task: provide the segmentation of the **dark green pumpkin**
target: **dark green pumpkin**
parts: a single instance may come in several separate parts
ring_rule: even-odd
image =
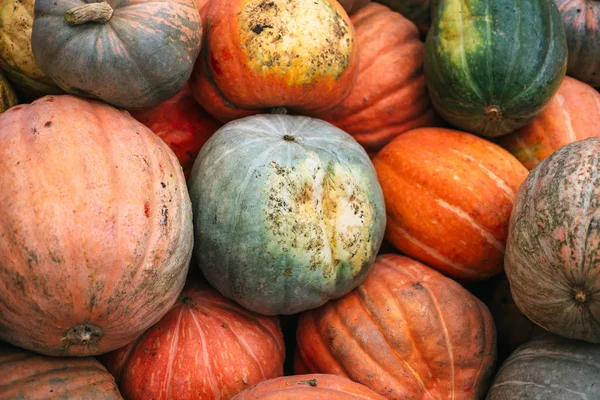
[[[594,87],[600,87],[600,1],[594,0],[554,0],[558,7],[566,33],[569,53],[568,60],[567,74]]]
[[[202,25],[196,3],[192,0],[112,0],[88,4],[81,0],[36,0],[34,7],[34,19],[32,31],[32,48],[35,60],[43,72],[67,93],[99,99],[114,106],[132,110],[153,107],[170,98],[180,91],[189,78],[200,50],[202,31]]]
[[[383,195],[373,166],[366,152],[350,135],[326,122],[308,117],[283,115],[257,115],[236,120],[223,126],[205,143],[194,164],[188,183],[194,218],[194,248],[195,260],[206,278],[219,292],[250,310],[266,315],[291,314],[317,307],[354,289],[366,278],[383,239],[386,219]]]
[[[566,37],[558,11],[552,0],[445,0],[436,2],[432,10],[432,25],[426,40],[425,67],[426,83],[435,108],[446,120],[459,129],[487,137],[496,137],[510,132],[530,122],[545,106],[557,90],[565,75],[567,59]]]
[[[600,346],[547,334],[533,339],[518,348],[501,366],[487,395],[486,400],[593,400],[600,399]]]

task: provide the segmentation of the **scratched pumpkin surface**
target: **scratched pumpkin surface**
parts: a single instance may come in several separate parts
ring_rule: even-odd
[[[0,193],[0,200],[5,206],[0,208],[0,280],[4,288],[0,291],[0,340],[46,355],[96,355],[121,347],[133,340],[162,317],[175,301],[183,286],[192,252],[192,224],[191,206],[182,170],[176,157],[162,140],[134,118],[103,103],[64,95],[43,97],[30,104],[16,106],[0,115],[0,181],[4,189]]]
[[[169,312],[155,325],[127,346],[102,356],[101,361],[115,377],[122,395],[130,400],[162,399],[179,400],[195,399],[199,400],[228,399],[254,384],[283,375],[283,364],[285,356],[284,342],[277,318],[264,316],[247,311],[232,301],[224,298],[204,282],[190,280]]]
[[[89,22],[74,26],[64,21],[66,12],[87,3],[79,0],[37,0],[35,4],[35,16],[32,32],[32,50],[39,67],[65,91],[75,95],[100,99],[112,105],[128,109],[141,109],[155,106],[173,96],[181,89],[189,78],[200,49],[202,32],[202,26],[197,6],[193,0],[107,0],[114,12],[106,23]]]
[[[248,117],[228,123],[213,135],[201,150],[188,181],[194,212],[195,258],[208,281],[223,294],[251,310],[268,315],[294,313],[319,306],[332,298],[342,296],[363,281],[381,244],[385,227],[385,211],[382,194],[373,166],[366,152],[350,135],[321,120],[300,116],[261,115]]]
[[[346,12],[335,0],[216,0],[209,5],[206,26],[205,46],[192,76],[192,90],[199,103],[216,118],[224,122],[241,117],[259,113],[273,107],[286,107],[304,114],[334,107],[348,95],[357,77],[358,56],[354,29]]]

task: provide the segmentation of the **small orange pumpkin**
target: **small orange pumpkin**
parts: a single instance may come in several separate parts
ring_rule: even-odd
[[[266,112],[272,108],[285,107],[291,112],[310,115],[332,109],[347,97],[356,80],[358,69],[358,59],[355,32],[349,17],[340,4],[334,0],[325,0],[316,3],[311,0],[211,0],[208,7],[203,10],[207,19],[203,47],[190,81],[193,94],[201,106],[220,121],[225,122],[245,116]]]
[[[353,136],[369,153],[374,154],[395,137],[402,133],[415,128],[438,125],[436,116],[426,91],[423,69],[424,44],[420,40],[418,30],[412,22],[387,7],[377,3],[369,3],[350,18],[355,28],[359,47],[360,63],[358,77],[351,94],[332,112],[325,113],[319,117],[330,122]]]
[[[528,125],[512,133],[498,138],[497,143],[504,147],[523,163],[529,170],[533,169],[538,163],[563,146],[589,137],[600,136],[600,94],[592,87],[587,84],[567,76],[563,81],[559,89],[544,110]]]
[[[513,156],[501,147],[482,138],[460,131],[442,128],[420,128],[405,133],[397,137],[380,151],[373,160],[384,195],[387,215],[386,239],[405,254],[420,260],[452,277],[468,279],[486,279],[502,271],[509,218],[516,192],[528,173],[527,169]]]

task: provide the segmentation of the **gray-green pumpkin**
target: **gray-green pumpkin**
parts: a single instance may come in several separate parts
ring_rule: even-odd
[[[382,241],[386,222],[383,196],[373,165],[363,148],[347,133],[322,120],[301,116],[277,115],[257,115],[232,121],[216,132],[203,147],[195,162],[188,184],[194,212],[195,246],[195,259],[207,280],[225,296],[234,300],[247,309],[267,315],[292,314],[317,307],[352,290],[365,279]]]
[[[486,400],[593,400],[600,399],[600,346],[581,341],[564,338],[550,334],[546,334],[535,338],[519,347],[501,366],[487,395]]]

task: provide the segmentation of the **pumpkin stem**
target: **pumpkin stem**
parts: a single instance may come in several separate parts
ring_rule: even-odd
[[[70,25],[77,25],[89,22],[95,22],[103,24],[110,20],[114,11],[112,7],[105,1],[98,3],[91,3],[75,7],[66,12],[65,19]]]
[[[293,141],[295,140],[295,136],[291,135],[284,135],[283,138],[284,140],[289,141]]]
[[[486,107],[485,111],[485,115],[491,120],[500,120],[502,117],[502,111],[499,106],[493,105],[491,106]]]
[[[581,290],[577,290],[574,295],[575,299],[578,303],[582,304],[586,303],[587,299],[587,296],[585,292],[584,291],[580,289]]]
[[[271,108],[270,113],[273,114],[278,114],[283,115],[288,113],[288,111],[286,107],[273,107],[275,108]]]
[[[65,343],[65,349],[73,345],[80,345],[88,347],[96,345],[96,344],[104,334],[103,328],[94,324],[89,323],[83,324],[71,326],[67,331],[63,339]]]

